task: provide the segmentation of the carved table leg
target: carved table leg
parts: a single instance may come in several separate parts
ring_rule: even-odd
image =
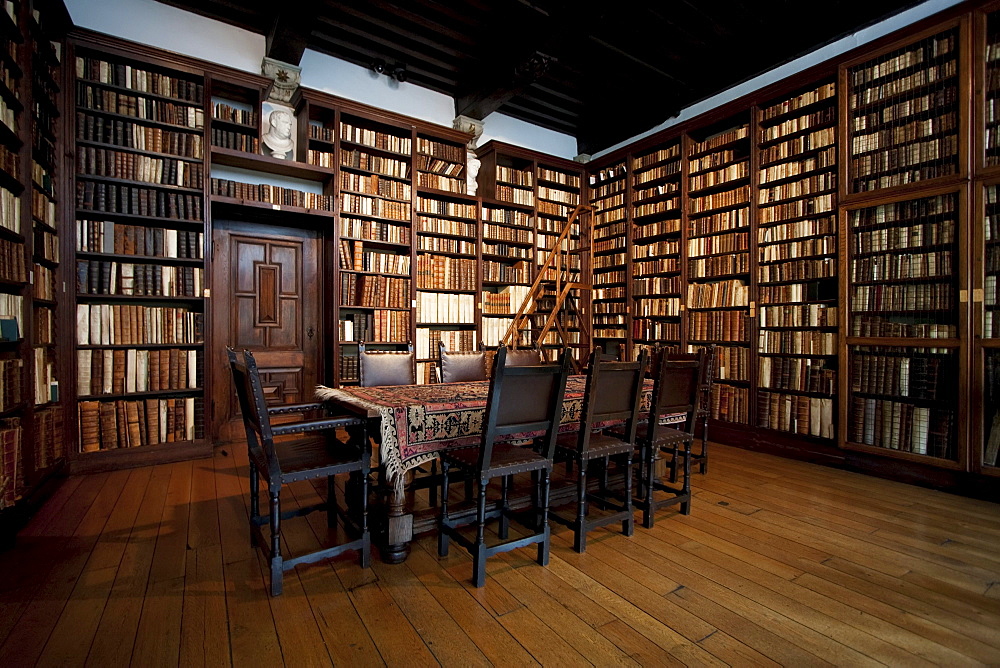
[[[411,470],[406,475],[403,493],[397,493],[392,485],[387,486],[387,492],[385,502],[387,529],[385,536],[385,545],[381,550],[382,560],[387,563],[396,564],[404,562],[409,555],[413,533],[412,529],[413,517],[412,513],[413,503],[413,494],[412,483],[414,474]]]

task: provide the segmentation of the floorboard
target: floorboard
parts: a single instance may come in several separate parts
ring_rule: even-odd
[[[653,528],[625,538],[616,524],[590,533],[585,555],[572,551],[572,532],[554,524],[550,565],[538,566],[534,547],[498,555],[487,562],[487,587],[471,586],[471,557],[454,543],[447,558],[438,559],[436,534],[419,537],[406,564],[390,566],[375,560],[371,569],[360,570],[356,553],[286,572],[282,597],[269,597],[270,573],[263,555],[249,545],[247,456],[242,448],[217,448],[212,458],[68,479],[19,535],[17,548],[0,555],[0,660],[3,666],[473,665],[760,665],[853,665],[962,666],[1000,663],[1000,507],[990,503],[759,453],[714,445],[709,476],[694,475],[692,515],[662,510]],[[328,527],[324,512],[284,522],[282,549],[293,556],[347,539],[344,526]],[[326,487],[297,482],[282,493],[285,510],[320,503]]]

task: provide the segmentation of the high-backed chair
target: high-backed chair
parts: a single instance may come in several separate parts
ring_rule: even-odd
[[[698,400],[699,380],[703,366],[695,361],[670,361],[666,355],[662,355],[657,365],[648,418],[637,427],[635,441],[639,449],[642,498],[636,500],[635,504],[643,509],[643,525],[647,528],[653,527],[656,509],[673,504],[679,504],[682,514],[690,514],[691,490],[690,482],[691,446],[694,439],[694,417]],[[680,488],[662,482],[656,473],[655,462],[659,451],[677,453],[682,457],[684,473]],[[677,428],[661,424],[660,415],[682,413],[685,417],[683,424]],[[667,496],[657,498],[656,491],[665,492]],[[683,447],[683,452],[679,453],[679,447]]]
[[[275,596],[282,594],[283,573],[300,564],[315,562],[338,555],[348,550],[359,550],[361,567],[368,568],[370,560],[370,537],[367,524],[367,498],[371,451],[365,432],[365,419],[347,417],[307,419],[275,425],[271,425],[271,416],[303,415],[324,410],[323,403],[267,406],[255,359],[251,352],[245,350],[240,356],[231,348],[226,349],[242,414],[248,443],[250,478],[250,523],[251,545],[259,546],[268,558],[271,574],[271,594]],[[281,521],[321,509],[327,511],[328,526],[335,527],[337,515],[358,535],[356,539],[342,544],[289,558],[281,554]],[[298,481],[319,478],[327,477],[328,502],[285,512],[281,511],[280,493],[283,486]],[[356,477],[359,496],[355,505],[359,518],[352,517],[337,505],[334,475],[348,473]],[[269,510],[264,516],[260,512],[259,488],[262,475],[267,486]],[[354,427],[360,436],[346,443],[337,438],[336,429]],[[270,536],[267,540],[261,529],[264,524],[269,524]],[[294,441],[283,437],[298,436]]]
[[[389,350],[367,350],[365,342],[360,342],[359,347],[359,379],[361,387],[366,387],[416,384],[416,372],[414,351],[412,343],[407,343],[407,351]]]
[[[487,380],[486,355],[484,351],[447,351],[443,342],[439,340],[439,380],[443,383],[476,381]]]
[[[707,473],[708,467],[708,443],[710,408],[712,387],[717,361],[717,344],[712,344],[693,353],[676,353],[670,354],[670,359],[678,361],[696,361],[703,364],[702,369],[702,376],[699,380],[699,398],[695,418],[695,424],[701,421],[701,453],[692,452],[692,461],[698,463],[701,475]],[[677,476],[677,463],[671,465],[671,481],[676,482]]]
[[[439,523],[439,556],[448,556],[449,540],[455,540],[473,555],[473,582],[478,588],[485,585],[485,562],[489,556],[533,544],[538,544],[537,562],[546,566],[549,560],[550,532],[548,517],[550,476],[569,366],[568,358],[563,354],[558,364],[515,367],[506,366],[507,348],[501,345],[495,356],[480,445],[442,452],[442,499]],[[510,513],[508,497],[513,475],[530,472],[537,477],[538,484],[534,497],[534,511],[525,525],[531,533],[520,538],[508,539]],[[473,521],[452,515],[448,502],[450,474],[456,470],[471,472],[478,482],[476,513]],[[489,519],[499,519],[498,536],[501,542],[487,547],[485,540],[485,524]],[[495,478],[501,478],[500,500],[488,509],[486,500],[488,484]],[[525,433],[542,434],[534,439],[534,447],[522,446],[503,438]],[[477,529],[474,538],[467,537],[459,530],[473,523]]]
[[[585,552],[587,533],[596,528],[621,521],[623,534],[630,536],[634,533],[634,516],[632,502],[632,460],[647,358],[646,351],[642,352],[636,362],[604,361],[601,351],[595,350],[590,357],[579,432],[560,435],[557,441],[556,460],[573,461],[577,472],[577,489],[576,512],[573,517],[564,517],[553,511],[551,518],[574,529],[574,549],[578,552]],[[599,497],[594,500],[605,506],[612,505],[616,511],[593,519],[588,519],[588,501],[593,495],[587,492],[588,465],[593,461],[601,462],[603,466]],[[606,483],[609,462],[613,457],[620,460],[625,477],[624,493],[616,503]],[[623,421],[624,425],[618,434],[600,432],[600,427],[612,421]]]

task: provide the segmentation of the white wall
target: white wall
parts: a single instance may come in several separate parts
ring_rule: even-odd
[[[257,73],[265,52],[265,37],[150,0],[65,0],[74,23],[79,26],[239,69]],[[455,116],[453,98],[409,83],[401,83],[365,68],[307,49],[302,59],[302,85],[387,110],[450,127]],[[483,143],[491,138],[566,158],[576,155],[576,142],[574,137],[541,128],[500,114],[492,114],[485,119]]]
[[[657,132],[687,120],[823,62],[950,7],[959,4],[964,0],[928,0],[921,4],[876,24],[845,37],[747,81],[683,109],[677,116],[669,119],[651,129],[594,154],[592,158],[597,158]]]

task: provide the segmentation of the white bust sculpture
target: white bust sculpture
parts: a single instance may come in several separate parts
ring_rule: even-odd
[[[273,158],[285,159],[295,146],[291,136],[292,116],[289,112],[282,110],[273,110],[269,116],[269,128],[262,138],[262,142]]]
[[[466,175],[467,181],[467,194],[472,195],[476,195],[478,187],[477,177],[481,167],[481,162],[473,151],[467,151]]]

